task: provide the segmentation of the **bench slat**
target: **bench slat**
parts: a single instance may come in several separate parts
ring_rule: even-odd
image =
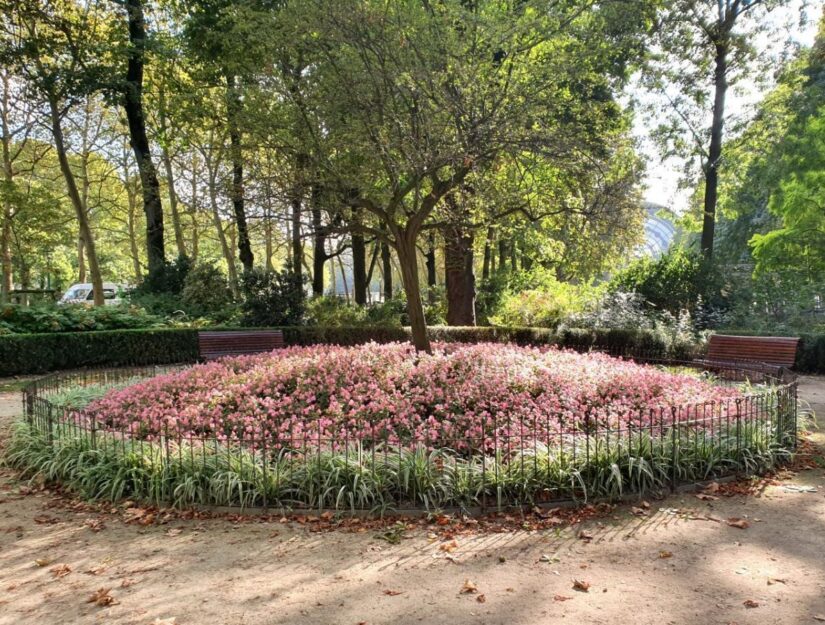
[[[226,356],[235,356],[268,352],[285,346],[282,330],[262,330],[260,331],[204,331],[198,333],[199,352],[202,360],[211,360]]]
[[[750,361],[790,367],[794,364],[799,339],[790,337],[764,337],[721,335],[714,334],[710,336],[708,351],[708,360],[718,362]]]

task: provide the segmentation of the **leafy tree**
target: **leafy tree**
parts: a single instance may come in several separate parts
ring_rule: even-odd
[[[260,269],[254,269],[243,274],[241,281],[243,299],[241,304],[242,320],[245,325],[254,326],[289,326],[302,324],[305,312],[305,300],[303,292],[303,283],[300,277],[289,271],[267,271]]]

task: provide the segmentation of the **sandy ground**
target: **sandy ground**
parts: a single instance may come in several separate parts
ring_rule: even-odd
[[[30,492],[7,471],[0,473],[0,625],[49,624],[238,625],[288,623],[321,625],[559,623],[752,624],[825,622],[825,470],[814,469],[785,475],[756,496],[735,495],[705,502],[688,493],[652,502],[649,517],[636,516],[624,505],[603,519],[557,530],[458,535],[446,542],[426,528],[411,530],[397,546],[376,538],[376,531],[312,533],[304,525],[274,521],[234,523],[228,520],[175,520],[163,525],[127,525],[122,515],[67,509],[65,501],[48,492]],[[805,378],[800,395],[825,416],[825,378]],[[17,395],[0,397],[0,423],[6,423],[20,410]],[[108,589],[115,603],[103,607],[86,601],[97,589]],[[747,529],[732,528],[724,521],[732,516],[750,521]],[[574,578],[590,584],[587,593],[572,589]],[[478,590],[461,593],[467,579]],[[818,434],[813,437],[820,446],[825,438]],[[580,539],[582,530],[593,539]]]

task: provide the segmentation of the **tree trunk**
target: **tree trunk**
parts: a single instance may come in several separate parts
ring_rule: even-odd
[[[11,225],[11,219],[12,215],[10,206],[10,202],[7,199],[4,203],[2,228],[0,230],[0,256],[2,260],[2,280],[0,283],[0,303],[9,303],[13,287],[13,269],[11,249],[11,238],[12,234]]]
[[[507,243],[502,237],[498,242],[498,271],[504,273],[506,270],[507,246]]]
[[[74,209],[78,220],[80,235],[86,251],[93,290],[94,304],[102,307],[105,303],[103,295],[103,283],[94,240],[87,213],[83,204],[67,155],[60,118],[59,105],[56,99],[53,95],[49,100],[49,107],[51,127],[55,150],[60,168],[66,183],[67,193]]]
[[[166,261],[165,254],[163,214],[158,178],[151,156],[144,117],[142,98],[145,44],[146,35],[142,0],[125,0],[128,22],[129,40],[130,44],[123,102],[124,110],[127,118],[130,140],[140,174],[144,208],[146,216],[146,236],[148,267],[150,273],[164,267]]]
[[[432,305],[436,299],[436,294],[435,290],[437,286],[436,260],[435,247],[435,237],[433,232],[431,231],[428,237],[428,245],[425,263],[427,271],[428,301]]]
[[[722,153],[725,99],[728,86],[726,73],[728,48],[723,44],[716,44],[716,50],[714,80],[715,94],[711,132],[711,138],[705,170],[705,187],[703,224],[701,238],[701,249],[705,259],[710,259],[713,254],[716,212],[718,193],[718,170]]]
[[[220,215],[217,200],[217,193],[215,175],[210,167],[209,174],[209,189],[210,203],[212,211],[213,222],[215,226],[222,253],[227,263],[229,282],[233,294],[237,295],[238,282],[238,278],[234,255],[229,245]]]
[[[87,283],[87,274],[85,261],[84,244],[82,236],[78,234],[76,250],[77,248],[78,277],[78,282],[83,283]]]
[[[328,259],[326,248],[326,229],[323,225],[322,220],[322,212],[317,200],[317,192],[313,188],[313,199],[311,208],[312,218],[313,246],[313,275],[312,290],[314,296],[322,296],[324,293],[324,277],[325,264]]]
[[[396,239],[396,247],[403,284],[407,300],[407,310],[411,325],[412,342],[416,350],[428,353],[432,352],[430,342],[428,337],[419,281],[417,252],[415,240],[417,238],[406,230],[400,230]]]
[[[491,271],[492,249],[493,227],[488,227],[485,241],[483,257],[482,274],[482,280],[485,281],[489,279]]]
[[[128,196],[128,205],[127,224],[134,278],[137,285],[142,279],[142,271],[140,262],[139,249],[137,241],[137,229],[136,225],[137,217],[137,204],[131,190],[127,190]]]
[[[390,246],[385,242],[381,242],[381,249],[382,275],[384,301],[389,301],[393,296],[393,289],[392,268]]]
[[[351,238],[353,269],[353,292],[355,303],[358,305],[365,306],[367,302],[366,297],[367,286],[366,269],[366,248],[363,234],[355,232],[351,234]]]
[[[271,214],[267,213],[264,224],[265,236],[265,253],[266,257],[265,262],[265,268],[267,272],[271,272],[275,270],[272,262],[273,250],[273,231]]]
[[[165,172],[174,233],[178,257],[186,257],[187,253],[178,203],[178,199],[175,187],[175,180],[171,157],[168,146],[166,107],[165,91],[161,82],[158,93],[158,114],[161,133],[163,134],[163,141],[161,145],[161,156]]]
[[[228,74],[226,78],[227,84],[227,112],[230,140],[230,149],[233,175],[232,194],[232,201],[237,229],[237,234],[239,257],[245,271],[249,271],[253,268],[254,258],[251,246],[245,209],[245,200],[242,143],[238,117],[241,111],[242,104],[237,89],[236,79],[234,75]]]
[[[458,225],[451,225],[444,229],[445,247],[445,278],[447,301],[447,324],[453,326],[472,326],[476,325],[475,306],[475,280],[473,264],[473,234]]]

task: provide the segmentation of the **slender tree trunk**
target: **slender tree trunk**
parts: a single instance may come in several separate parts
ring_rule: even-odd
[[[273,231],[271,215],[267,212],[264,223],[265,239],[265,253],[266,257],[265,262],[265,268],[267,272],[271,272],[275,270],[272,262],[273,250]]]
[[[337,258],[346,299],[349,301],[350,298],[348,284],[346,276],[346,272],[345,267],[343,263],[341,255],[338,255]]]
[[[452,225],[444,229],[445,247],[445,279],[447,299],[447,323],[452,326],[472,326],[476,325],[475,304],[475,280],[473,262],[473,236],[471,231],[466,230],[459,225]]]
[[[366,278],[368,302],[372,302],[372,290],[370,286],[373,280],[374,272],[378,257],[380,247],[377,240],[373,248],[373,249]]]
[[[13,260],[11,250],[11,236],[12,236],[11,223],[12,215],[10,203],[7,199],[4,203],[2,228],[0,228],[0,257],[2,260],[2,280],[0,283],[0,303],[9,303],[13,287]]]
[[[353,267],[353,292],[355,303],[362,306],[366,306],[366,293],[367,289],[366,268],[366,248],[363,234],[354,231],[351,235],[351,243]]]
[[[406,230],[400,230],[396,239],[396,247],[402,279],[407,300],[407,310],[410,323],[413,344],[417,351],[422,351],[428,353],[432,352],[430,342],[427,334],[426,321],[424,314],[419,280],[417,252],[415,240],[415,235]]]
[[[491,272],[492,248],[493,227],[488,227],[485,241],[483,257],[482,272],[482,280],[488,280],[490,276]]]
[[[313,241],[313,253],[312,290],[314,296],[322,296],[324,292],[324,277],[325,264],[328,259],[328,255],[326,251],[326,239],[327,232],[322,222],[323,215],[319,202],[317,185],[314,185],[312,192],[311,213]]]
[[[142,0],[125,0],[128,22],[129,40],[130,44],[123,102],[129,130],[130,140],[140,174],[144,208],[146,216],[146,236],[148,267],[149,271],[153,272],[163,267],[166,261],[165,252],[163,215],[159,184],[155,167],[152,161],[146,129],[142,98],[145,45],[146,35]]]
[[[140,260],[137,231],[137,203],[136,198],[131,189],[127,189],[128,198],[128,205],[127,224],[134,278],[136,284],[140,283],[143,275]]]
[[[217,192],[214,172],[210,168],[209,177],[209,188],[210,204],[212,212],[212,216],[222,253],[227,263],[228,274],[230,286],[233,294],[237,295],[238,281],[238,276],[233,252],[230,247],[220,216],[217,199]]]
[[[80,235],[85,247],[93,289],[94,304],[102,307],[105,303],[103,295],[103,282],[96,252],[95,242],[89,222],[88,215],[83,204],[68,158],[60,119],[59,104],[53,95],[49,98],[50,120],[55,150],[60,168],[66,183],[67,191],[78,220]]]
[[[436,258],[435,247],[435,234],[431,231],[428,236],[428,245],[425,263],[427,271],[427,284],[428,288],[427,297],[429,303],[432,304],[436,301],[436,294],[435,290],[437,286]]]
[[[169,202],[178,257],[187,257],[187,252],[183,232],[175,184],[175,179],[172,161],[168,146],[167,126],[165,90],[162,82],[158,91],[158,113],[160,129],[163,135],[163,141],[161,145],[161,157],[165,172]]]
[[[499,272],[506,272],[507,243],[502,237],[498,242],[498,268]]]
[[[381,253],[383,292],[384,300],[387,301],[391,300],[393,296],[393,287],[392,268],[390,246],[385,242],[381,242]]]
[[[705,170],[705,187],[703,225],[701,237],[701,250],[706,259],[710,259],[713,254],[716,212],[718,195],[718,169],[721,161],[723,141],[725,98],[728,86],[727,79],[727,59],[728,49],[726,44],[716,44],[716,50],[714,80],[715,92],[711,133],[711,138]]]
[[[239,117],[242,105],[234,75],[228,74],[226,78],[227,84],[227,107],[233,177],[232,192],[232,200],[237,230],[239,257],[245,271],[252,270],[254,262],[254,256],[252,251],[245,209],[245,199],[242,142],[241,131],[239,125]]]
[[[82,236],[78,234],[76,250],[77,248],[78,277],[78,282],[83,283],[87,283],[87,273],[85,259],[84,242]]]
[[[293,184],[292,195],[290,202],[291,206],[291,235],[292,269],[299,278],[302,274],[303,258],[304,254],[301,233],[301,222],[305,187],[304,180],[308,159],[305,154],[298,154],[296,158],[295,171],[296,179]]]

